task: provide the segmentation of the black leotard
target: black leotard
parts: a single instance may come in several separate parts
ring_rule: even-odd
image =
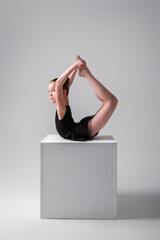
[[[88,140],[92,138],[88,130],[88,122],[92,117],[93,119],[94,115],[83,118],[80,122],[76,123],[73,119],[71,109],[69,105],[66,105],[66,112],[63,118],[64,119],[59,120],[58,115],[56,110],[55,120],[56,128],[60,136],[66,139],[83,141]],[[97,133],[95,136],[99,133],[97,131]]]
[[[76,125],[76,124],[73,119],[72,116],[71,110],[69,105],[66,105],[66,112],[63,118],[64,119],[59,120],[58,115],[56,110],[56,114],[55,121],[57,130],[60,135],[61,136],[65,138],[66,134],[73,129]]]

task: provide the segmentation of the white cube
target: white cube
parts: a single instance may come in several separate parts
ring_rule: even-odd
[[[61,218],[84,219],[117,219],[117,144],[112,136],[97,136],[89,141],[76,141],[66,140],[55,134],[49,134],[40,142],[41,182],[40,191],[41,195],[40,200],[40,218]]]

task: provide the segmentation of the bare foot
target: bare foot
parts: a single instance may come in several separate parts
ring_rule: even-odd
[[[90,72],[87,66],[85,68],[79,69],[78,68],[77,72],[80,77],[82,77],[86,78],[89,73],[90,75]]]
[[[75,56],[73,61],[76,62],[74,61],[80,60],[84,60],[78,55],[76,56]]]
[[[77,74],[81,77],[82,77],[86,78],[87,74],[91,73],[90,72],[87,66],[84,68],[78,68],[77,70]],[[83,59],[78,55],[74,57],[74,62],[78,60],[82,60],[83,62]]]

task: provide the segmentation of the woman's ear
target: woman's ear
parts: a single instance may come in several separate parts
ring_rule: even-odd
[[[63,91],[63,96],[66,96],[67,94],[67,90],[65,88]]]

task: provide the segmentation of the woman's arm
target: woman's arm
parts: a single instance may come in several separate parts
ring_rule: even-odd
[[[76,70],[75,68],[69,76],[69,88],[72,84],[77,71],[77,67]]]
[[[56,83],[57,86],[63,86],[63,85],[66,81],[69,76],[72,72],[73,70],[77,69],[77,64],[75,63],[71,65],[57,80]]]
[[[77,70],[77,66],[78,68],[82,68],[86,66],[86,62],[83,60],[79,60],[75,62],[57,79],[56,84],[57,88],[59,86],[63,86],[63,84],[64,84],[66,80],[73,71],[73,70]]]
[[[63,85],[65,82],[67,78],[68,78],[72,71],[80,67],[84,67],[86,64],[86,62],[84,61],[79,60],[77,61],[73,64],[58,78],[56,82],[55,89],[56,95],[57,111],[59,119],[62,119],[65,113],[66,109],[65,105],[66,105],[63,93]]]

